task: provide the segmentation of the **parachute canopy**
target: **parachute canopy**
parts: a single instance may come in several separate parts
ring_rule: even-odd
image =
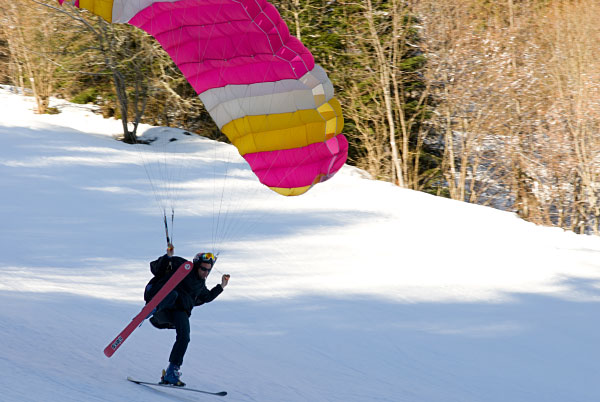
[[[343,122],[341,106],[335,97],[333,87],[325,71],[315,63],[312,55],[297,38],[290,35],[288,28],[273,5],[264,0],[77,0],[75,6],[86,9],[112,23],[128,23],[144,30],[158,40],[199,95],[216,124],[235,146],[262,183],[282,195],[298,195],[334,175],[346,162],[348,143],[342,132]]]

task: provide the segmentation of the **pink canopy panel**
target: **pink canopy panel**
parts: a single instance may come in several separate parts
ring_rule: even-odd
[[[331,177],[342,167],[347,158],[348,142],[341,132],[343,127],[342,109],[334,94],[333,86],[324,70],[314,62],[313,56],[298,39],[290,35],[288,28],[273,5],[265,0],[78,0],[77,6],[88,10],[113,23],[128,23],[142,29],[154,37],[164,48],[199,95],[218,126],[246,160],[261,182],[283,195],[298,195],[304,193],[314,185]]]

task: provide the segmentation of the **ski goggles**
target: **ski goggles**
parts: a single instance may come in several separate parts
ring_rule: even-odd
[[[213,253],[198,253],[194,258],[194,262],[207,262],[211,264],[212,265],[214,264],[217,258]]]

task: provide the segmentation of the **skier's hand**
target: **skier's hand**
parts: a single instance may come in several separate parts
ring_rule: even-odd
[[[224,289],[226,287],[230,278],[230,275],[228,274],[224,274],[222,277],[222,281],[221,285]]]
[[[174,247],[173,245],[169,243],[166,252],[167,250],[167,254],[170,258],[171,257],[174,255]]]

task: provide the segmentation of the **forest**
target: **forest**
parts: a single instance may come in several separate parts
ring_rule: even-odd
[[[365,170],[375,179],[390,182],[401,187],[512,212],[533,223],[594,235],[600,234],[600,51],[599,4],[593,0],[372,0],[350,1],[314,0],[272,1],[287,22],[290,32],[301,40],[328,73],[344,111],[346,135],[350,143],[348,163]],[[134,142],[138,123],[177,127],[217,140],[226,141],[210,118],[197,95],[157,41],[140,30],[125,24],[112,24],[66,3],[62,7],[54,0],[14,0],[0,4],[0,83],[21,88],[36,99],[37,113],[59,113],[49,103],[50,97],[60,97],[79,104],[94,103],[104,116],[123,119],[123,141]]]

